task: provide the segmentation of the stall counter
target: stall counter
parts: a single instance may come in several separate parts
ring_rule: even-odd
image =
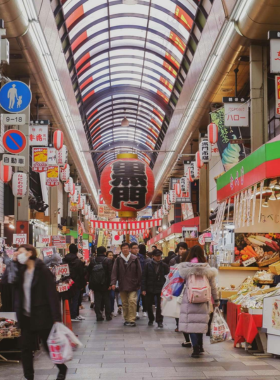
[[[226,287],[230,288],[232,284],[233,285],[237,286],[236,287],[240,284],[249,276],[253,277],[256,272],[260,270],[266,270],[269,268],[247,267],[219,267],[218,272],[218,281],[219,287]]]

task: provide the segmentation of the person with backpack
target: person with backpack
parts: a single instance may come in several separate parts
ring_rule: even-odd
[[[191,334],[190,335],[193,348],[192,358],[199,358],[199,356],[203,351],[203,334],[207,332],[209,319],[209,306],[212,296],[214,300],[214,306],[219,306],[219,300],[215,277],[219,274],[216,268],[212,268],[207,262],[203,249],[198,244],[197,246],[192,247],[186,261],[181,263],[178,268],[180,276],[184,279],[186,285],[184,294],[183,294],[179,321],[180,331]]]
[[[142,293],[146,298],[146,304],[148,312],[149,321],[147,326],[152,326],[155,319],[153,312],[153,304],[156,297],[157,302],[156,317],[156,322],[159,328],[163,328],[163,317],[161,313],[161,292],[166,280],[165,276],[169,273],[169,266],[162,261],[162,251],[157,249],[153,251],[153,258],[146,263],[143,273],[142,280]]]
[[[72,297],[70,299],[70,310],[71,318],[72,322],[78,322],[85,319],[85,318],[79,315],[79,300],[82,288],[85,286],[85,282],[84,263],[77,257],[78,251],[78,247],[74,244],[70,244],[69,249],[69,253],[63,258],[63,263],[69,265],[70,275],[71,279],[74,281]]]
[[[103,245],[97,248],[97,256],[94,258],[92,258],[88,268],[89,274],[89,289],[94,290],[95,305],[96,321],[103,321],[104,319],[101,311],[103,303],[105,308],[106,321],[112,321],[111,312],[110,293],[111,287],[110,285],[112,269],[112,261],[106,257],[106,249]]]
[[[140,289],[141,285],[142,272],[140,263],[137,257],[130,252],[129,245],[128,243],[123,243],[121,246],[121,254],[115,261],[112,273],[111,281],[112,289],[115,290],[117,281],[119,285],[120,296],[122,301],[123,315],[125,320],[124,326],[132,327],[136,327],[135,319],[136,321],[137,299],[137,291]]]

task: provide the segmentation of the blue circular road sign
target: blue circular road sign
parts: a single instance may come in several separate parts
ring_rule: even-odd
[[[0,93],[0,104],[3,109],[10,113],[18,113],[26,109],[29,105],[31,101],[32,95],[29,87],[24,83],[20,81],[12,81],[7,83],[1,88]]]
[[[3,145],[6,150],[11,153],[17,154],[21,152],[25,149],[26,145],[26,138],[24,134],[21,131],[12,129],[5,132],[2,139]]]

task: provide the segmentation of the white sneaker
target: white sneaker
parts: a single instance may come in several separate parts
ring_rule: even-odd
[[[143,317],[147,317],[147,312],[143,312]]]
[[[82,316],[80,315],[76,317],[78,318],[77,319],[81,320],[85,320],[86,319]]]
[[[79,322],[82,320],[78,318],[80,317],[76,317],[75,319],[71,319],[72,322]]]
[[[136,315],[136,320],[139,320],[140,319],[139,314],[139,312],[137,312]]]

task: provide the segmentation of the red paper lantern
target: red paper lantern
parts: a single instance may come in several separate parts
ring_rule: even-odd
[[[134,158],[119,158],[106,166],[101,175],[100,185],[101,193],[105,203],[112,209],[119,212],[126,211],[130,211],[133,218],[133,214],[147,207],[147,205],[151,202],[154,191],[154,178],[152,170],[141,160]]]
[[[175,189],[176,195],[177,197],[181,197],[181,187],[180,183],[176,183],[175,185]]]
[[[70,173],[70,167],[67,163],[63,168],[61,166],[60,171],[60,180],[63,182],[67,181],[69,179]]]
[[[197,166],[199,169],[203,167],[204,163],[205,162],[202,162],[199,150],[197,153],[196,151],[196,162]]]
[[[0,179],[5,183],[9,182],[11,180],[12,176],[12,167],[7,165],[3,165],[3,163],[4,162],[0,161]]]
[[[212,124],[209,124],[207,129],[208,131],[208,141],[212,144],[213,144],[217,143],[218,139],[218,126],[214,123],[210,123]]]
[[[54,132],[53,139],[53,144],[56,150],[58,150],[62,149],[63,145],[64,136],[62,131],[61,130],[57,130]]]
[[[187,174],[187,178],[188,178],[190,182],[194,182],[194,179],[191,174],[191,168],[188,168]]]

